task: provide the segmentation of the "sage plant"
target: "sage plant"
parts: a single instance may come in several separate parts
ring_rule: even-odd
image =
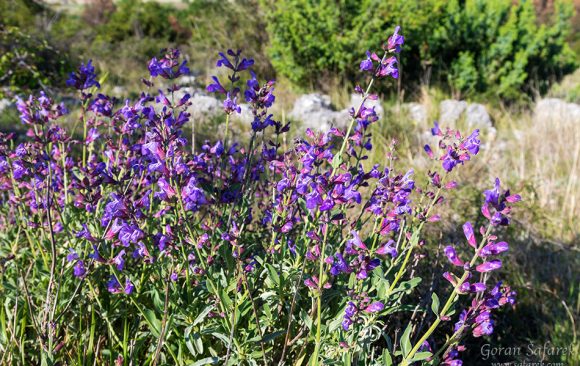
[[[399,77],[398,58],[405,41],[398,26],[378,53],[369,51],[359,65],[367,84],[353,87],[363,101],[351,110],[347,129],[305,130],[288,146],[283,141],[290,128],[270,111],[275,101],[275,81],[261,81],[252,70],[254,61],[233,50],[220,54],[216,66],[226,71],[228,80],[214,76],[206,91],[222,97],[225,116],[220,138],[202,143],[195,153],[183,131],[190,119],[191,96],[175,81],[190,71],[178,50],[169,50],[149,63],[142,94],[135,100],[120,101],[99,92],[100,84],[91,60],[72,73],[66,84],[77,91],[81,113],[77,119],[68,118],[66,108],[45,94],[17,100],[21,121],[29,129],[25,136],[0,135],[0,200],[1,204],[3,307],[23,316],[20,340],[3,341],[2,363],[63,364],[213,364],[236,365],[334,364],[387,365],[436,364],[459,365],[464,336],[489,336],[495,328],[494,311],[515,301],[515,293],[492,277],[509,245],[500,239],[500,228],[510,223],[511,206],[521,197],[501,189],[499,178],[492,189],[485,192],[481,211],[488,224],[478,227],[464,223],[465,244],[447,245],[443,251],[450,264],[443,276],[449,284],[435,288],[418,276],[433,269],[428,257],[434,258],[438,242],[430,237],[443,213],[442,206],[458,185],[456,172],[478,155],[480,148],[479,130],[466,134],[437,125],[431,130],[437,145],[423,147],[432,164],[423,187],[415,179],[417,172],[399,165],[394,142],[385,159],[387,166],[369,163],[373,127],[380,119],[369,101],[379,99],[372,87]],[[230,116],[241,112],[240,104],[246,102],[253,116],[249,139],[240,139],[231,132]],[[76,120],[66,128],[64,121]]]

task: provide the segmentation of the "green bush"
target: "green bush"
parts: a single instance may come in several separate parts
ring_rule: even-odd
[[[324,84],[326,73],[333,72],[345,73],[361,60],[352,58],[350,50],[361,46],[368,47],[384,39],[386,32],[391,32],[395,24],[401,24],[406,37],[413,40],[412,45],[407,44],[402,60],[403,78],[415,84],[433,82],[450,87],[456,94],[485,93],[508,99],[518,99],[524,93],[545,92],[551,82],[574,70],[578,59],[566,42],[571,30],[572,3],[557,0],[553,16],[544,24],[539,24],[532,1],[478,0],[411,0],[403,2],[392,2],[373,0],[349,0],[333,1],[289,0],[273,1],[263,0],[262,5],[266,12],[271,45],[270,52],[275,70],[301,85]]]
[[[17,94],[41,88],[45,89],[62,84],[62,80],[68,68],[67,58],[44,39],[30,36],[24,33],[17,27],[10,26],[5,28],[0,27],[0,97],[4,97],[10,94]]]

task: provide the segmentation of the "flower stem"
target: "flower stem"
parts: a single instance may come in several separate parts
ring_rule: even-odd
[[[321,303],[323,284],[324,265],[324,261],[325,251],[327,242],[328,226],[324,230],[324,236],[320,258],[318,285],[319,291],[317,298],[317,323],[316,342],[315,349],[314,353],[312,357],[314,366],[318,365],[318,359],[320,350],[321,340],[321,315],[322,311],[321,309],[322,305]]]

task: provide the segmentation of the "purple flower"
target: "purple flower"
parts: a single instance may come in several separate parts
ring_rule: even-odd
[[[116,277],[115,276],[111,276],[110,280],[107,283],[107,290],[111,293],[120,293],[121,291],[121,287]]]
[[[269,126],[271,126],[275,124],[275,123],[272,119],[273,115],[269,114],[263,121],[260,116],[255,116],[254,119],[251,124],[253,131],[258,132],[262,131]]]
[[[340,253],[336,253],[335,255],[335,259],[332,266],[331,265],[330,273],[334,276],[336,276],[342,273],[349,273],[350,269],[347,263],[344,258]]]
[[[381,311],[384,309],[384,304],[381,302],[373,302],[373,303],[366,307],[364,311],[368,313],[373,313]]]
[[[131,243],[138,243],[139,239],[143,238],[144,234],[137,225],[133,224],[129,225],[129,224],[124,223],[119,232],[119,239],[126,248]]]
[[[511,207],[505,203],[519,202],[521,200],[521,196],[517,195],[511,195],[508,189],[503,194],[500,190],[500,180],[496,177],[494,189],[484,191],[485,202],[482,208],[482,212],[486,218],[490,221],[492,225],[497,226],[499,225],[506,226],[510,223],[509,216],[511,211]],[[490,205],[496,212],[492,212],[490,209]]]
[[[100,134],[96,128],[91,128],[87,133],[87,138],[86,136],[85,144],[89,145],[90,144],[97,140],[100,135]]]
[[[223,108],[226,114],[232,114],[235,112],[239,114],[241,113],[241,108],[237,103],[237,97],[233,97],[233,100],[229,91],[226,95],[226,98],[223,103]]]
[[[400,30],[400,26],[396,26],[393,35],[388,38],[388,43],[387,41],[389,51],[397,53],[400,53],[401,47],[404,43],[404,38],[403,36],[398,34],[399,30]]]
[[[170,49],[164,56],[164,57],[159,60],[156,58],[151,59],[149,63],[148,67],[150,74],[153,78],[160,76],[165,79],[174,79],[179,77],[183,75],[188,75],[190,72],[186,65],[187,61],[183,61],[179,64],[180,51],[176,49]]]
[[[483,283],[474,283],[470,285],[470,291],[475,293],[480,292],[482,292],[486,290],[486,285]]]
[[[130,295],[134,290],[134,286],[128,278],[127,278],[125,282],[125,286],[124,290],[125,294]]]
[[[238,72],[246,70],[251,67],[254,63],[254,59],[248,59],[244,58],[241,60],[239,60],[241,53],[241,49],[235,52],[230,49],[227,52],[228,55],[234,58],[234,62],[231,62],[229,58],[222,52],[217,53],[220,57],[216,63],[216,67],[225,67],[230,69],[235,72]]]
[[[315,190],[312,190],[306,197],[306,206],[309,210],[313,210],[317,208],[318,205],[322,204],[322,198],[319,193]]]
[[[368,51],[366,52],[367,56],[367,59],[360,62],[360,70],[363,71],[374,71],[374,66],[372,58],[371,60],[371,55],[370,51]]]
[[[497,243],[491,243],[482,248],[480,254],[481,257],[486,257],[492,255],[496,255],[506,251],[510,248],[507,242],[499,242]]]
[[[475,237],[474,233],[473,228],[470,222],[466,222],[463,226],[463,228],[464,234],[468,241],[469,245],[473,247],[473,248],[477,248],[476,238]]]
[[[343,330],[348,331],[350,327],[353,323],[353,319],[358,311],[357,306],[351,301],[349,301],[345,309],[345,312],[342,323]]]
[[[197,186],[197,181],[195,177],[191,177],[186,186],[182,190],[183,201],[184,201],[186,210],[197,211],[199,207],[207,203],[207,200],[204,193],[202,189]]]
[[[216,66],[219,67],[226,67],[232,69],[230,70],[234,70],[234,66],[223,52],[219,52],[218,54],[220,57],[216,63]]]
[[[67,262],[71,262],[79,259],[79,257],[75,250],[71,248],[69,248],[69,253],[66,258]]]
[[[470,136],[465,139],[461,146],[462,148],[467,150],[473,155],[477,155],[479,151],[480,145],[480,140],[478,139],[479,133],[479,129],[476,129]]]
[[[206,87],[206,90],[211,93],[217,93],[226,94],[226,90],[225,89],[221,84],[219,80],[216,76],[212,76],[211,78],[212,78],[214,82],[210,84]]]
[[[396,247],[393,245],[395,244],[394,240],[389,240],[388,242],[376,250],[376,254],[381,255],[385,255],[389,254],[392,258],[394,258],[398,255]]]
[[[455,250],[452,246],[447,246],[444,250],[445,255],[447,256],[450,262],[456,266],[463,266],[464,262],[459,259]]]
[[[305,280],[304,283],[307,287],[314,289],[317,289],[318,287],[318,279],[316,276],[312,276],[314,277]]]
[[[499,178],[495,178],[495,185],[493,189],[484,191],[485,201],[487,203],[497,208],[499,206],[500,200],[500,182]]]
[[[78,72],[72,72],[70,75],[69,80],[67,80],[66,85],[70,87],[73,87],[78,90],[85,90],[94,87],[100,88],[100,84],[96,80],[97,75],[92,64],[92,60],[89,60],[87,64],[81,63]]]
[[[86,270],[83,261],[78,260],[73,269],[73,273],[75,277],[81,278],[85,276],[86,272]]]
[[[427,143],[425,146],[424,144],[424,150],[427,154],[429,158],[433,159],[434,158],[434,154],[431,148]]]
[[[157,183],[159,187],[165,194],[168,198],[171,198],[176,195],[176,192],[167,181],[165,178],[162,177],[158,179]]]
[[[367,251],[368,249],[366,246],[362,241],[357,231],[353,230],[352,232],[351,230],[352,239],[348,240],[346,244],[348,248],[352,248],[353,244],[356,248],[361,249]]]
[[[99,93],[96,98],[91,104],[90,109],[96,114],[108,117],[112,116],[113,103],[109,97]]]
[[[476,269],[479,272],[484,273],[492,271],[501,268],[502,264],[501,260],[496,259],[491,261],[485,262],[477,266]]]
[[[434,122],[434,126],[431,130],[432,135],[435,136],[442,136],[443,133],[442,132],[437,121]]]
[[[13,174],[15,180],[20,180],[25,176],[29,174],[29,170],[25,167],[24,162],[19,160],[16,160],[12,162]]]
[[[381,77],[391,76],[396,79],[397,79],[399,75],[398,72],[396,65],[398,62],[396,58],[394,57],[390,57],[388,58],[382,62],[376,75],[376,76],[380,78]]]
[[[493,332],[494,328],[494,324],[493,320],[489,320],[483,322],[473,329],[473,333],[474,337],[480,337],[484,335],[491,335]]]
[[[116,265],[117,270],[121,271],[124,269],[125,261],[124,257],[125,253],[125,250],[121,250],[118,254],[118,255],[113,258],[112,263]]]

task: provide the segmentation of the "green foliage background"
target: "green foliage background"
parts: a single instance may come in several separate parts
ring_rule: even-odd
[[[12,90],[16,92],[22,87],[39,87],[41,83],[50,86],[53,74],[62,74],[68,59],[95,58],[110,75],[113,83],[121,84],[135,78],[134,71],[163,47],[178,46],[190,56],[194,70],[203,73],[214,66],[207,56],[217,49],[242,48],[255,57],[261,74],[286,78],[299,87],[329,88],[329,80],[340,75],[341,81],[353,82],[362,54],[353,50],[371,49],[385,40],[396,24],[402,25],[402,32],[409,41],[401,58],[403,86],[412,89],[420,85],[437,85],[459,97],[478,95],[506,100],[520,100],[535,94],[544,94],[552,83],[578,66],[578,55],[568,43],[574,40],[574,6],[570,0],[557,0],[548,16],[540,17],[532,1],[478,0],[419,0],[397,1],[365,0],[251,0],[224,2],[197,0],[171,5],[137,0],[93,0],[83,9],[70,12],[46,8],[31,0],[6,0],[0,4],[0,12],[8,15],[0,19],[2,53],[8,53],[10,40],[30,51],[29,70],[14,62],[14,57],[5,57],[0,68],[0,75],[19,68],[10,82]],[[45,52],[55,52],[49,58]],[[46,62],[55,59],[60,62]]]
[[[545,24],[540,24],[532,1],[478,0],[414,0],[406,1],[350,0],[332,1],[285,0],[281,1],[263,1],[262,5],[266,10],[271,44],[270,55],[276,70],[298,84],[323,83],[327,75],[336,73],[354,75],[361,57],[350,50],[369,48],[383,41],[396,24],[401,25],[408,41],[401,59],[405,83],[426,83],[430,81],[449,86],[456,94],[485,93],[508,99],[518,99],[522,93],[545,92],[552,81],[573,70],[577,64],[577,57],[566,41],[570,35],[574,4],[564,1],[556,1],[552,18]]]

